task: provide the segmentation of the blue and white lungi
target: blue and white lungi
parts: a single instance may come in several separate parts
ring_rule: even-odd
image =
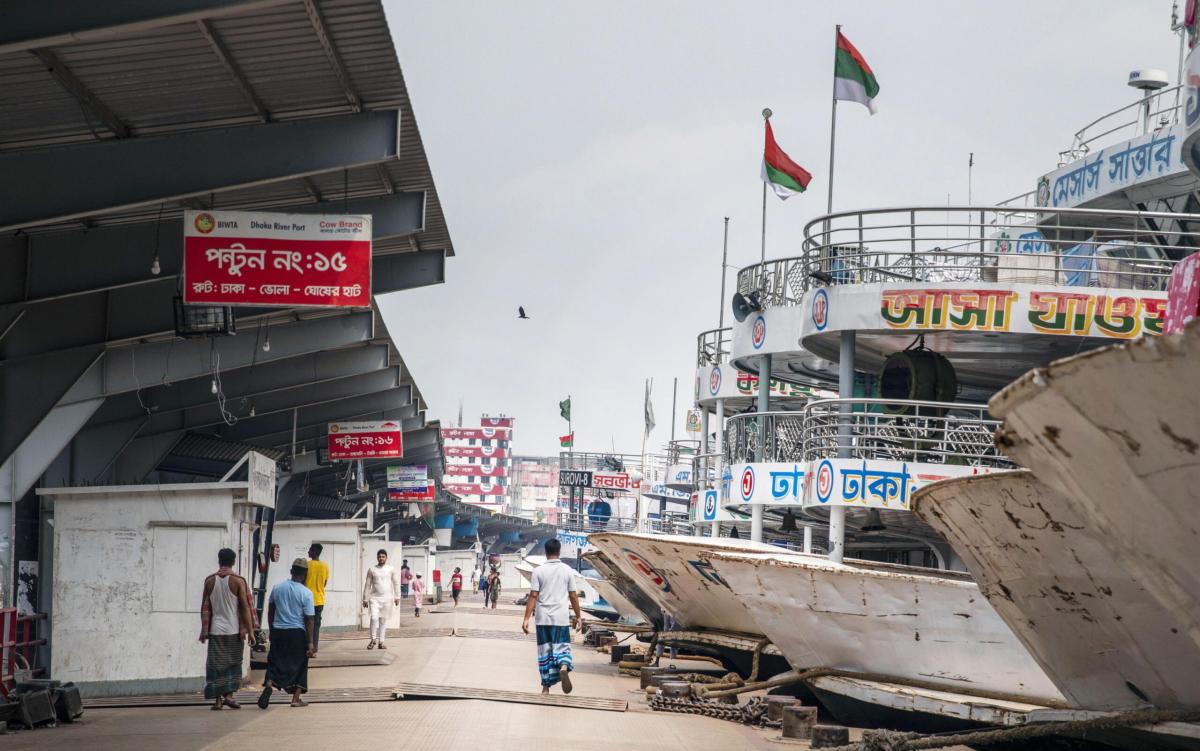
[[[570,641],[570,626],[537,625],[536,630],[538,665],[542,686],[552,686],[560,681],[560,670],[564,665],[568,671],[574,669]]]

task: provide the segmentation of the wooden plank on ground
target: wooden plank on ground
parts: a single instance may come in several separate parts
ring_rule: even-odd
[[[471,699],[490,701],[533,704],[621,712],[626,711],[628,704],[627,700],[557,694],[546,694],[481,688],[404,683],[397,685],[394,690],[395,698],[426,698]]]

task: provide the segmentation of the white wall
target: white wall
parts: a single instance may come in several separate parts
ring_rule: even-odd
[[[207,647],[199,642],[200,614],[203,580],[218,569],[217,551],[229,546],[239,553],[237,572],[250,579],[254,507],[234,504],[232,489],[211,484],[41,490],[54,498],[53,611],[51,626],[51,677],[77,683],[86,696],[202,690]]]
[[[268,592],[277,584],[287,579],[292,561],[297,558],[306,558],[310,545],[315,542],[323,544],[321,560],[330,566],[330,578],[325,590],[326,602],[322,615],[322,631],[357,628],[362,578],[359,537],[365,522],[360,519],[345,520],[300,520],[276,522],[271,542],[280,546],[280,560],[271,564],[268,574]],[[267,615],[264,610],[264,628]]]

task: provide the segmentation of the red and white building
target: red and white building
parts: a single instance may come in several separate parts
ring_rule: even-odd
[[[444,463],[443,487],[446,491],[462,498],[464,502],[500,511],[507,507],[512,459],[511,447],[515,418],[505,416],[495,417],[483,415],[478,426],[450,428],[442,428]]]

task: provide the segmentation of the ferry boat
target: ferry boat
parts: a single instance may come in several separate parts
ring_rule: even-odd
[[[965,573],[972,561],[944,525],[911,513],[912,498],[924,487],[991,487],[1027,457],[991,440],[1000,423],[987,401],[1029,371],[1090,350],[1161,334],[1171,269],[1200,246],[1196,177],[1187,170],[1183,92],[1154,71],[1135,71],[1130,82],[1145,90],[1140,100],[1098,119],[1076,133],[1057,168],[1040,177],[1031,191],[996,206],[908,207],[844,211],[818,217],[805,226],[801,256],[758,263],[739,272],[732,330],[701,337],[697,403],[712,417],[703,395],[717,396],[730,377],[757,379],[755,410],[718,421],[717,483],[700,470],[692,521],[701,526],[728,507],[751,514],[751,543],[761,541],[766,519],[779,517],[795,548],[829,555],[781,550],[725,549],[726,539],[663,540],[600,535],[612,564],[667,611],[687,613],[705,628],[755,625],[796,668],[828,667],[874,675],[875,680],[819,679],[811,684],[830,708],[892,726],[946,729],[992,723],[1029,723],[1052,709],[1079,718],[1117,706],[1078,691],[1041,655],[987,586],[981,590]],[[765,408],[777,387],[826,388],[837,386],[838,398],[814,399],[810,391],[790,409]],[[1191,88],[1186,115],[1200,122],[1200,97]],[[615,554],[627,548],[635,552],[649,574]],[[821,532],[801,542],[802,531],[815,523]],[[653,594],[657,578],[673,591]],[[713,573],[705,588],[692,580]]]

